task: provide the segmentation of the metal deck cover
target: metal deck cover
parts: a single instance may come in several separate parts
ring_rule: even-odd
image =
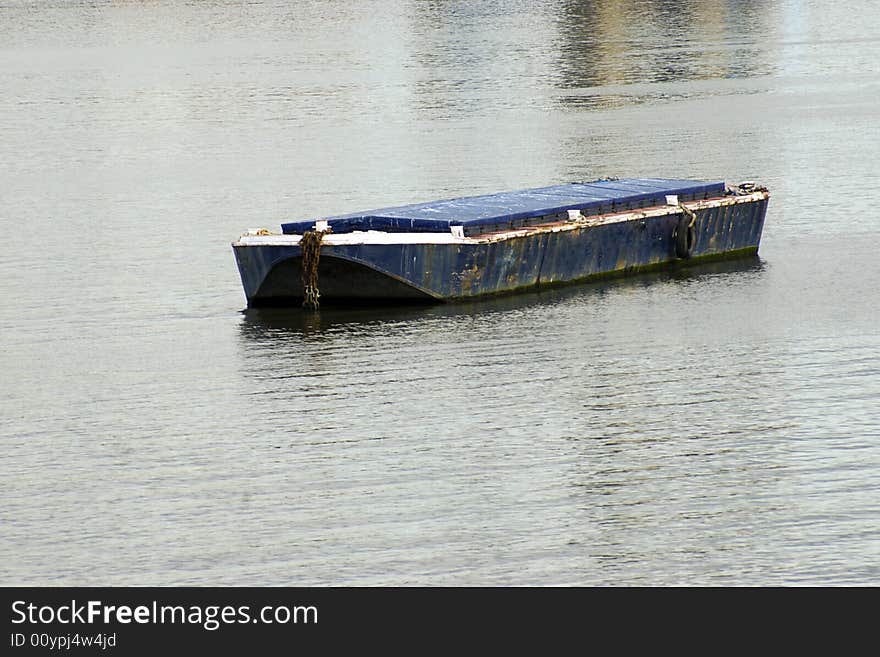
[[[725,185],[723,181],[708,181],[650,178],[633,178],[568,184],[485,195],[442,200],[360,212],[324,218],[335,233],[372,230],[391,232],[448,232],[451,226],[462,226],[470,229],[522,221],[577,210],[590,214],[666,204],[666,195],[676,195],[690,199],[717,196],[724,193]],[[316,219],[281,224],[282,231],[287,234],[299,234],[313,229]]]

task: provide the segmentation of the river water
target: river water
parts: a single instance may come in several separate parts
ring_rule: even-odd
[[[0,585],[880,585],[880,325],[877,242],[880,235],[880,7],[815,1],[557,2],[45,2],[5,0],[0,4],[0,366],[0,487]],[[772,192],[759,258],[461,305],[394,309],[247,312],[230,245],[244,230],[325,214],[601,177],[655,176],[760,181]]]

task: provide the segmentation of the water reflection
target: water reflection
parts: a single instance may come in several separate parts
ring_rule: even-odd
[[[589,109],[604,109],[655,100],[683,97],[700,92],[700,87],[683,87],[672,83],[757,76],[771,71],[769,56],[761,42],[774,18],[772,10],[764,3],[748,1],[730,2],[690,2],[679,0],[668,2],[640,2],[632,1],[599,3],[580,0],[563,2],[560,8],[560,38],[558,87],[566,92],[559,97],[561,105]]]
[[[504,109],[541,102],[539,90],[554,75],[553,46],[557,19],[555,3],[506,3],[502,6],[492,3],[468,3],[435,1],[413,3],[410,8],[413,31],[410,42],[416,74],[413,97],[415,108],[420,114],[427,112],[435,118],[446,119],[456,115],[487,111],[494,113]]]
[[[367,332],[388,325],[469,317],[489,317],[493,315],[514,314],[527,310],[546,313],[550,308],[577,300],[589,303],[614,290],[639,289],[669,282],[684,283],[696,283],[712,277],[728,277],[733,275],[761,273],[766,266],[757,255],[694,265],[673,267],[660,271],[583,283],[578,283],[516,294],[459,303],[432,305],[384,305],[353,308],[326,306],[315,312],[297,308],[252,308],[242,311],[241,335],[246,341],[265,345],[282,335],[297,335],[303,338],[318,337],[341,330]],[[490,321],[504,321],[501,317]]]

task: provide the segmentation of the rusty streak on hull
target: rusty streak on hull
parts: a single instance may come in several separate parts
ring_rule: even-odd
[[[678,206],[670,205],[584,217],[576,214],[567,220],[469,237],[441,233],[353,233],[324,236],[318,272],[322,303],[350,301],[434,302],[461,300],[654,269],[677,263],[754,254],[758,251],[769,195],[765,190],[689,202],[684,206],[694,214],[692,247],[683,260],[676,252],[676,232],[686,214]],[[303,300],[299,235],[265,235],[245,235],[233,246],[249,306],[298,304]]]

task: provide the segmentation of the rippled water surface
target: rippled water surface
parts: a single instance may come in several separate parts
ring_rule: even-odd
[[[880,298],[878,276],[880,121],[880,12],[875,3],[844,5],[814,1],[572,2],[36,2],[0,1],[0,364],[0,481],[0,584],[161,584],[311,585],[880,584]],[[374,207],[608,176],[759,179],[773,194],[758,258],[461,305],[407,308],[246,311],[229,243],[247,228]]]

